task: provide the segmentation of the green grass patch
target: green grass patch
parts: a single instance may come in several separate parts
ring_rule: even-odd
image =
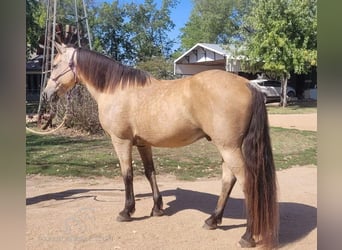
[[[26,170],[28,174],[41,174],[63,176],[79,176],[83,177],[92,176],[99,176],[97,175],[112,177],[120,174],[117,157],[113,157],[112,146],[108,138],[102,138],[90,139],[86,137],[80,137],[46,136],[42,136],[31,134],[27,134],[26,143]]]
[[[111,177],[120,175],[120,169],[119,162],[114,152],[110,139],[106,136],[92,138],[87,136],[72,137],[60,136],[41,136],[27,133],[26,144],[26,174],[37,174],[63,176],[79,176],[83,177],[96,176],[102,176]],[[204,177],[215,177],[221,175],[221,158],[216,148],[212,143],[202,139],[191,145],[180,148],[154,148],[154,161],[158,174],[172,174],[183,180],[192,180]],[[293,129],[271,128],[271,133],[273,152],[277,169],[282,169],[297,165],[317,164],[317,132],[295,130]],[[144,171],[138,152],[135,148],[133,152],[134,175],[143,175]]]
[[[278,169],[282,169],[297,165],[299,166],[311,164],[317,165],[317,132],[313,131],[304,131],[293,129],[287,129],[281,128],[275,127],[277,128],[271,128],[271,133],[272,145],[274,157],[275,164]]]
[[[282,107],[277,104],[268,104],[267,106],[267,110],[269,114],[302,114],[317,113],[317,102],[315,101],[308,101],[304,102],[297,102],[291,103],[286,107]]]

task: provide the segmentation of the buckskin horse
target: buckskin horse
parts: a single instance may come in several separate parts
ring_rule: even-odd
[[[64,94],[77,83],[84,84],[98,104],[99,119],[103,128],[110,136],[119,161],[125,188],[125,203],[124,208],[117,217],[117,221],[130,221],[135,210],[135,203],[133,187],[132,147],[136,146],[142,159],[146,176],[151,186],[154,204],[150,216],[160,216],[164,214],[162,198],[158,188],[153,160],[151,147],[182,147],[203,138],[213,141],[222,157],[222,188],[215,210],[205,222],[204,227],[208,229],[215,229],[222,221],[223,211],[236,180],[241,185],[245,198],[247,224],[246,229],[239,242],[241,247],[255,247],[259,240],[260,245],[267,249],[277,247],[279,215],[278,209],[276,175],[272,152],[267,113],[262,93],[249,84],[248,80],[235,74],[219,70],[205,71],[186,78],[166,81],[155,79],[146,72],[123,65],[101,54],[82,48],[67,47],[63,44],[56,44],[57,54],[53,61],[51,74],[43,93],[48,101]]]

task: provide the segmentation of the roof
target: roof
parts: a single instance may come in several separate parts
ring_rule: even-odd
[[[224,51],[220,45],[216,44],[200,43],[198,43],[184,53],[173,62],[176,63],[178,62],[198,48],[201,47],[214,52],[220,55],[225,56],[226,52]]]
[[[208,43],[198,43],[184,53],[173,62],[176,63],[180,61],[184,58],[192,53],[193,51],[199,49],[197,48],[202,48],[213,52],[224,57],[232,58],[237,57],[237,59],[241,59],[240,56],[234,56],[238,50],[237,46],[231,45],[214,44]]]
[[[26,71],[41,71],[42,67],[43,56],[42,55],[38,55],[40,56],[37,56],[26,62]]]

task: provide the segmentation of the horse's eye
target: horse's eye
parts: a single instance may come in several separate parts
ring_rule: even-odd
[[[57,68],[57,64],[53,64],[55,65],[52,65],[52,69],[53,69]]]

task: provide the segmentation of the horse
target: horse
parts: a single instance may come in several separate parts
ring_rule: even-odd
[[[132,162],[132,148],[136,146],[143,162],[145,175],[152,189],[153,205],[150,216],[160,216],[164,214],[162,198],[156,180],[156,173],[152,157],[152,147],[182,147],[203,138],[210,140],[217,148],[222,158],[222,187],[215,210],[202,226],[207,229],[216,229],[222,222],[223,212],[231,192],[236,182],[240,184],[244,194],[246,211],[246,230],[238,243],[242,247],[254,247],[258,244],[267,249],[273,249],[278,245],[279,211],[277,197],[276,173],[270,139],[268,120],[263,94],[250,84],[246,78],[221,70],[209,70],[184,78],[172,80],[158,80],[144,71],[123,65],[102,54],[83,48],[76,48],[56,43],[57,54],[53,61],[51,74],[43,93],[48,101],[63,95],[77,83],[84,84],[98,105],[99,120],[104,130],[109,134],[115,151],[119,159],[125,190],[125,203],[117,218],[120,222],[131,221],[135,208]]]

